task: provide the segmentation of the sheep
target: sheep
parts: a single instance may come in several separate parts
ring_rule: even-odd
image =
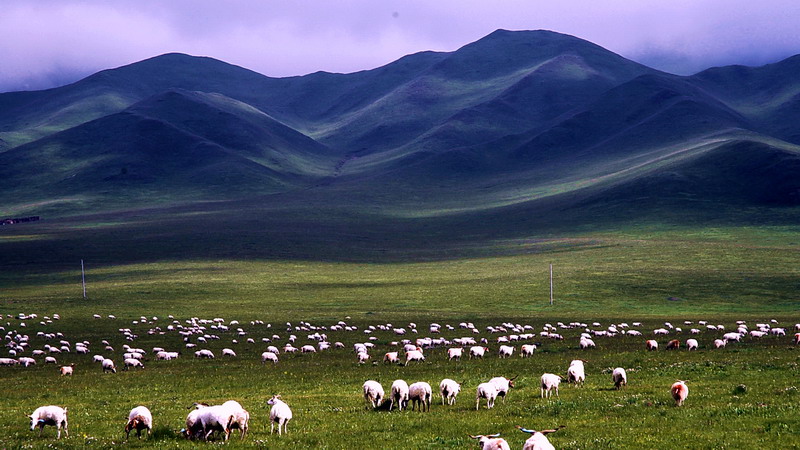
[[[740,342],[742,337],[742,335],[738,333],[732,332],[728,333],[725,333],[722,338],[723,340],[728,341],[733,341]],[[756,332],[755,329],[754,332]]]
[[[532,344],[523,344],[520,349],[520,357],[525,357],[532,356],[536,348],[536,345]]]
[[[220,405],[205,407],[199,409],[196,416],[195,428],[202,430],[203,439],[208,440],[212,433],[216,431],[223,433],[225,442],[229,439],[232,424],[235,418],[233,409]]]
[[[60,375],[63,376],[72,376],[74,371],[75,364],[74,363],[67,366],[61,366],[60,369]]]
[[[505,439],[499,437],[500,435],[499,433],[492,435],[470,435],[469,434],[470,438],[478,440],[481,450],[510,450],[510,446]]]
[[[542,375],[540,388],[541,398],[550,397],[551,395],[551,391],[555,390],[556,396],[559,397],[558,391],[558,387],[562,379],[563,378],[559,376],[551,373],[546,373]]]
[[[19,360],[11,358],[0,358],[0,366],[11,366],[19,364]]]
[[[406,407],[409,401],[409,387],[407,383],[402,379],[398,379],[393,382],[391,388],[390,404],[389,409],[391,411],[396,401],[400,412],[405,407]]]
[[[124,429],[126,436],[126,441],[129,437],[130,430],[136,430],[137,438],[141,439],[141,431],[146,429],[148,436],[152,433],[153,423],[152,415],[148,408],[144,406],[137,406],[131,410],[128,417],[128,421]]]
[[[23,366],[24,367],[28,367],[32,365],[35,365],[36,363],[35,359],[28,357],[20,357],[18,360],[19,364]]]
[[[714,342],[714,347],[718,349],[719,348],[724,348],[726,345],[727,341],[720,339],[715,339]]]
[[[222,356],[226,356],[235,357],[237,356],[234,350],[233,350],[229,348],[223,348],[222,351]]]
[[[518,376],[518,375],[510,379],[503,377],[495,377],[489,380],[489,383],[493,384],[497,390],[497,395],[503,398],[503,403],[510,388],[514,387],[514,381]]]
[[[97,362],[102,363],[102,362],[105,358],[104,356],[100,355],[94,355],[92,359],[93,362]]]
[[[665,348],[665,350],[676,350],[680,348],[680,341],[676,339],[673,339],[668,342]]]
[[[627,386],[627,375],[625,369],[621,367],[618,367],[613,370],[612,375],[612,380],[616,389],[620,389],[623,386]]]
[[[264,364],[268,361],[272,361],[275,365],[279,361],[278,356],[276,353],[267,351],[261,354],[261,358],[262,364]]]
[[[688,396],[688,387],[685,383],[685,381],[678,380],[671,387],[671,393],[673,398],[676,402],[676,406],[682,406],[683,403]]]
[[[460,393],[461,388],[461,384],[449,378],[444,378],[440,383],[440,391],[442,399],[442,404],[444,405],[446,400],[448,405],[452,405],[455,403],[457,395]]]
[[[591,348],[595,348],[596,346],[595,342],[592,339],[588,338],[581,338],[579,344],[580,348],[583,349]]]
[[[424,355],[419,347],[418,346],[416,350],[408,351],[406,353],[406,360],[405,365],[407,366],[409,362],[414,361],[424,361],[425,359]]]
[[[291,409],[286,403],[281,400],[280,395],[274,395],[267,403],[272,406],[270,413],[270,424],[271,422],[270,434],[272,434],[274,426],[277,422],[278,426],[278,432],[279,436],[282,434],[281,427],[283,428],[283,432],[287,432],[287,424],[293,417]]]
[[[381,405],[382,401],[384,397],[384,390],[380,384],[376,381],[372,380],[367,380],[363,385],[363,393],[365,401],[371,405],[373,409]]]
[[[687,339],[686,342],[687,348],[689,351],[694,350],[696,351],[698,348],[698,341],[695,339]]]
[[[562,425],[555,429],[538,431],[526,429],[516,425],[516,428],[523,432],[531,434],[531,437],[526,440],[523,446],[523,450],[555,450],[555,448],[549,441],[545,435],[556,432],[565,427]]]
[[[646,343],[646,347],[648,351],[653,351],[658,350],[658,345],[657,341],[653,340],[647,340]]]
[[[398,352],[388,352],[384,354],[383,362],[395,363],[399,363],[400,359],[399,358]]]
[[[210,406],[205,403],[194,403],[193,405],[194,409],[187,415],[186,422],[186,428],[182,430],[184,434],[187,438],[194,438],[203,430],[199,429],[199,424],[197,420],[200,414],[200,410],[204,408]]]
[[[67,408],[53,405],[48,406],[42,406],[38,408],[30,415],[31,425],[31,431],[34,431],[37,426],[40,428],[39,436],[41,436],[44,428],[47,425],[57,426],[57,439],[60,439],[62,427],[67,438],[69,436],[68,431]]]
[[[568,368],[567,373],[567,379],[568,383],[574,383],[577,385],[582,385],[585,381],[585,369],[583,360],[572,360]]]
[[[195,351],[194,354],[196,358],[201,358],[212,359],[216,358],[212,351],[205,349],[200,349],[202,350]]]
[[[123,370],[127,370],[132,367],[134,367],[145,368],[140,360],[132,359],[125,359],[123,362],[124,367]]]
[[[116,373],[116,369],[113,360],[109,359],[104,359],[102,362],[102,367],[103,373],[109,372]]]
[[[45,364],[57,364],[57,359],[51,356],[47,356],[46,358],[45,356]]]
[[[366,363],[369,359],[370,357],[368,353],[366,352],[360,352],[357,354],[358,364],[362,364]]]
[[[796,344],[796,345],[800,344],[800,333],[795,333],[794,338],[794,344]]]
[[[478,385],[476,393],[476,410],[479,410],[480,399],[485,398],[487,401],[487,409],[493,408],[495,400],[496,400],[498,393],[496,386],[492,383],[486,382]]]
[[[237,401],[229,400],[222,404],[221,406],[230,409],[233,415],[233,420],[230,424],[230,430],[237,429],[241,430],[240,438],[244,438],[248,430],[249,425],[250,415]]]
[[[448,348],[447,352],[448,356],[448,360],[460,360],[461,357],[463,353],[463,348]]]
[[[474,357],[482,359],[485,353],[489,351],[490,350],[486,347],[478,346],[472,346],[469,351],[470,359]]]
[[[498,353],[500,358],[509,357],[513,356],[514,348],[513,346],[501,345],[499,348]]]
[[[409,386],[409,399],[412,404],[412,412],[419,404],[419,411],[429,411],[432,397],[432,387],[426,382],[415,382]]]

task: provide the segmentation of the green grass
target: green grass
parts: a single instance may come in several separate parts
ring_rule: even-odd
[[[495,336],[485,333],[493,354],[482,361],[447,362],[443,348],[428,350],[426,363],[404,367],[380,364],[357,366],[351,344],[365,340],[364,327],[390,322],[400,327],[416,321],[423,336],[429,323],[475,322],[479,329],[507,321],[534,326],[538,332],[545,323],[644,321],[645,336],[665,321],[689,329],[682,321],[710,320],[732,330],[735,320],[744,319],[751,325],[774,318],[786,327],[798,322],[797,228],[793,226],[727,227],[642,227],[537,239],[496,239],[491,248],[461,249],[449,257],[444,245],[435,248],[437,259],[425,262],[410,255],[378,262],[261,257],[258,249],[249,249],[246,235],[227,242],[240,257],[197,258],[190,252],[183,258],[141,261],[124,247],[116,264],[108,260],[88,260],[88,299],[82,299],[77,261],[69,266],[68,236],[86,231],[95,236],[96,256],[112,249],[129,226],[98,217],[94,223],[43,224],[4,232],[2,247],[33,245],[54,250],[47,261],[19,255],[27,264],[6,260],[0,273],[0,314],[38,313],[23,330],[15,319],[3,319],[4,328],[26,331],[36,349],[46,344],[36,331],[62,332],[69,341],[90,340],[93,351],[102,353],[101,339],[108,339],[117,350],[113,356],[120,365],[123,340],[118,328],[132,328],[139,336],[134,345],[148,350],[154,346],[183,350],[181,338],[173,333],[148,335],[148,328],[168,325],[167,316],[237,319],[257,344],[233,344],[231,331],[206,345],[219,356],[213,361],[196,361],[187,350],[178,361],[145,361],[146,370],[105,374],[87,356],[61,355],[59,363],[77,362],[76,376],[62,379],[53,366],[0,368],[4,385],[0,440],[3,447],[43,447],[53,443],[53,428],[42,439],[28,430],[23,416],[44,403],[69,406],[71,437],[58,444],[67,447],[119,445],[126,413],[140,403],[155,413],[156,436],[129,446],[193,447],[177,436],[192,402],[238,400],[252,413],[251,433],[244,441],[232,440],[232,446],[415,448],[426,447],[464,448],[476,446],[466,435],[501,432],[517,448],[526,436],[514,430],[514,425],[536,428],[568,427],[550,437],[556,448],[705,448],[738,447],[789,448],[800,445],[797,384],[799,353],[788,337],[769,337],[712,351],[711,342],[722,333],[702,332],[700,352],[644,352],[643,337],[597,338],[597,350],[583,352],[576,348],[578,329],[564,330],[565,342],[535,339],[543,344],[533,358],[497,359]],[[366,411],[360,392],[364,379],[377,379],[387,390],[394,379],[429,381],[435,388],[444,376],[466,383],[455,407],[443,407],[436,396],[431,413]],[[342,319],[359,327],[358,333],[329,332],[329,341],[342,341],[347,348],[314,355],[286,356],[276,366],[260,364],[261,338],[277,333],[286,342],[285,322],[299,323],[300,319],[327,327]],[[540,400],[537,379],[544,372],[563,373],[574,358],[587,359],[588,382],[583,388],[563,386],[559,399]],[[474,387],[494,375],[520,375],[518,387],[492,410],[474,411]],[[268,436],[266,399],[280,392],[296,413],[287,436]],[[674,408],[667,390],[675,379],[688,379],[691,394],[684,408]],[[621,392],[611,390],[610,369],[619,366],[629,369],[630,386]],[[380,360],[395,335],[377,331],[373,360]],[[554,263],[557,301],[549,307],[547,268]],[[141,315],[160,317],[155,325],[132,324]],[[48,325],[37,324],[43,316],[58,313],[63,318]],[[238,358],[220,359],[221,347],[235,348]],[[442,334],[449,339],[472,334],[460,329]],[[91,319],[94,314],[115,314],[119,319]],[[120,235],[96,232],[121,228]],[[250,325],[251,320],[262,320],[273,325]],[[294,332],[305,343],[307,332]],[[332,252],[342,244],[326,243]]]

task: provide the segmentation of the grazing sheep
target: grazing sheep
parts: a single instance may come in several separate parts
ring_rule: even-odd
[[[800,344],[800,333],[795,333],[794,338],[794,344]]]
[[[100,355],[94,355],[92,361],[94,362],[98,362],[102,363],[102,362],[105,358],[104,356]]]
[[[370,357],[368,353],[366,352],[360,352],[357,354],[358,364],[362,364],[366,363],[369,359]]]
[[[277,422],[278,426],[278,434],[282,435],[281,428],[283,428],[283,432],[287,432],[287,424],[293,417],[291,409],[286,403],[281,400],[280,395],[274,395],[267,403],[272,406],[270,413],[270,424],[271,422],[270,432],[272,435],[274,426]]]
[[[688,387],[684,381],[679,380],[671,386],[671,393],[673,398],[676,402],[676,406],[682,406],[683,403],[688,396]]]
[[[420,362],[425,360],[425,358],[420,348],[418,346],[416,350],[408,351],[406,353],[406,360],[405,365],[407,366],[409,362],[414,361],[420,361]]]
[[[526,357],[531,356],[533,355],[535,350],[536,350],[536,345],[532,344],[523,344],[520,349],[520,357]]]
[[[621,367],[618,367],[613,370],[612,375],[612,380],[614,383],[616,389],[620,389],[623,386],[627,386],[627,375],[625,369]]]
[[[452,405],[455,403],[457,395],[460,393],[461,388],[461,384],[449,378],[444,378],[440,383],[440,391],[442,399],[442,404],[444,405],[446,400],[448,405]]]
[[[518,375],[510,379],[503,377],[495,377],[489,380],[488,382],[494,385],[497,390],[497,395],[505,400],[505,397],[511,388],[514,387],[514,381],[518,376]]]
[[[102,366],[103,373],[109,372],[116,373],[116,369],[113,360],[109,359],[104,359],[102,362],[101,366]]]
[[[592,339],[588,338],[581,338],[579,343],[580,349],[596,348],[596,344],[595,343]]]
[[[482,359],[484,357],[485,353],[489,351],[490,350],[486,347],[478,346],[472,346],[469,351],[470,359],[474,358],[473,357]]]
[[[384,390],[380,384],[376,381],[372,380],[367,380],[363,385],[363,394],[366,402],[367,402],[371,405],[373,409],[381,405],[383,399],[385,394]]]
[[[67,408],[63,408],[53,405],[49,406],[42,406],[38,408],[30,415],[31,425],[31,431],[34,431],[37,426],[41,429],[39,435],[41,437],[43,429],[47,425],[57,426],[57,439],[60,439],[61,429],[63,428],[66,436],[69,437],[68,431]]]
[[[726,345],[727,341],[720,339],[715,339],[714,342],[714,347],[718,349],[719,348],[724,348]]]
[[[499,348],[498,353],[500,358],[510,357],[512,356],[514,351],[514,347],[513,346],[501,345]]]
[[[210,406],[205,403],[195,403],[192,405],[194,409],[187,415],[186,422],[186,426],[183,432],[186,437],[192,439],[198,436],[202,430],[197,420],[201,409]]]
[[[125,359],[123,362],[124,368],[123,366],[123,370],[127,370],[132,367],[144,368],[144,367],[141,361],[136,359]]]
[[[128,421],[124,429],[126,436],[126,441],[129,437],[130,430],[136,430],[137,438],[141,439],[141,431],[146,429],[149,436],[152,433],[153,423],[152,415],[148,408],[144,406],[137,406],[131,410],[128,417]]]
[[[262,364],[266,363],[267,361],[271,361],[275,364],[279,363],[278,362],[278,356],[276,353],[267,351],[268,352],[263,352],[261,356]]]
[[[562,379],[563,378],[559,376],[551,373],[544,373],[541,378],[541,384],[540,389],[542,398],[548,398],[552,395],[551,391],[555,390],[556,396],[559,397],[558,391],[558,387]]]
[[[567,371],[567,379],[568,383],[574,383],[577,385],[582,385],[585,381],[585,369],[583,360],[572,360],[569,367]]]
[[[555,450],[555,448],[549,441],[545,435],[556,432],[565,427],[562,425],[555,429],[538,431],[526,429],[516,425],[516,428],[523,432],[531,434],[531,437],[526,440],[523,446],[523,450]]]
[[[698,348],[698,341],[695,339],[687,339],[686,342],[687,348],[689,351],[694,350],[696,351]]]
[[[653,351],[658,350],[658,345],[657,341],[653,340],[647,340],[646,343],[646,347],[648,351]]]
[[[316,353],[316,348],[312,345],[303,345],[300,350],[302,354],[303,353]]]
[[[249,425],[250,415],[237,401],[229,400],[222,404],[221,406],[230,409],[233,415],[233,420],[230,424],[230,430],[237,429],[241,430],[240,438],[244,438],[248,430]]]
[[[478,440],[481,450],[510,450],[510,446],[505,439],[499,437],[500,435],[499,433],[492,435],[468,435],[473,439]]]
[[[215,356],[212,351],[205,349],[200,349],[202,350],[195,351],[194,354],[196,358],[214,359],[216,357]]]
[[[409,401],[409,386],[403,379],[399,379],[394,381],[391,387],[390,404],[389,410],[391,411],[396,402],[400,411],[405,407],[406,407]]]
[[[665,348],[665,350],[676,350],[680,348],[680,341],[676,339],[673,339],[668,342]]]
[[[419,404],[419,411],[429,411],[432,397],[432,387],[426,382],[415,382],[409,386],[409,399],[412,404],[412,412]]]
[[[399,363],[399,361],[400,361],[398,352],[388,352],[384,354],[383,362],[395,363]]]
[[[61,366],[60,369],[60,375],[63,376],[72,376],[74,371],[75,364],[74,363],[67,366]]]
[[[726,341],[733,341],[740,342],[742,337],[742,335],[738,333],[734,332],[729,332],[731,333],[724,333],[722,339]],[[755,329],[754,332],[756,332]]]
[[[495,400],[496,400],[498,393],[496,386],[492,383],[486,382],[478,385],[476,393],[476,410],[479,410],[480,399],[485,398],[487,401],[487,409],[493,408]]]
[[[234,350],[233,350],[229,348],[223,348],[222,351],[222,356],[226,356],[235,357],[237,356]]]
[[[18,361],[20,365],[24,367],[28,367],[32,365],[35,365],[36,363],[35,359],[28,357],[20,357]]]
[[[0,366],[11,366],[19,364],[19,360],[11,358],[0,358]]]
[[[202,430],[202,435],[204,440],[208,440],[212,433],[216,432],[220,432],[224,434],[224,440],[228,441],[231,429],[231,425],[234,420],[234,413],[232,409],[218,405],[205,407],[201,408],[197,412],[195,427]]]
[[[447,352],[448,356],[448,360],[460,360],[461,357],[463,353],[463,348],[448,348]]]
[[[45,356],[45,364],[57,364],[57,359],[51,356],[47,356],[46,358]]]

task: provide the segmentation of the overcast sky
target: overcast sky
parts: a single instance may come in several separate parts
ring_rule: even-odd
[[[352,0],[129,0],[82,1],[78,0],[2,0],[0,19],[0,92],[50,87],[71,82],[102,69],[120,66],[164,53],[177,52],[213,57],[271,76],[300,75],[316,71],[349,72],[378,67],[407,54],[425,50],[452,51],[497,29],[549,29],[583,38],[636,61],[673,73],[688,74],[713,66],[732,64],[761,65],[800,53],[800,0],[658,0],[424,0],[414,1]]]

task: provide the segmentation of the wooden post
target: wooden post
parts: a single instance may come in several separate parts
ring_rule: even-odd
[[[554,298],[553,291],[554,293],[553,282],[553,266],[551,263],[549,267],[550,271],[550,304],[552,307],[554,300],[553,296]]]
[[[86,299],[86,286],[85,279],[84,262],[82,258],[81,260],[81,270],[82,280],[83,294],[83,298]]]

